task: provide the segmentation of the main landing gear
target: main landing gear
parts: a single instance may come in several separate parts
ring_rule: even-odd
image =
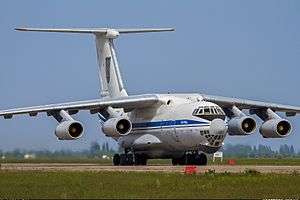
[[[197,152],[190,152],[192,153],[187,153],[183,156],[180,158],[172,158],[172,164],[175,165],[207,165],[207,157],[204,153],[200,153],[200,154]]]
[[[129,153],[116,154],[114,155],[113,160],[113,165],[118,166],[124,166],[143,165],[147,165],[147,156],[143,154],[133,154],[135,153],[127,152]],[[189,152],[185,153],[183,157],[177,158],[172,158],[172,164],[175,165],[207,165],[207,161],[208,161],[206,154],[193,151],[194,152]]]
[[[147,157],[145,155],[141,154],[124,153],[122,154],[115,154],[113,158],[113,165],[118,166],[120,165],[123,166],[142,165],[147,165]]]

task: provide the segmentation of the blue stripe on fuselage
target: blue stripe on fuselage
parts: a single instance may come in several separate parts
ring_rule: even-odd
[[[180,120],[170,120],[158,121],[150,122],[134,123],[132,124],[134,129],[147,128],[153,128],[170,127],[174,127],[189,126],[208,125],[209,123],[210,122],[192,120],[184,119]]]

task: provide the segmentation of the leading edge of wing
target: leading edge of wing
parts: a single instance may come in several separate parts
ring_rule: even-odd
[[[246,109],[265,108],[269,108],[275,111],[284,112],[291,112],[300,113],[300,107],[296,106],[287,105],[260,101],[251,100],[236,98],[227,97],[202,94],[203,100],[213,102],[223,107],[229,107],[234,105],[240,108],[241,109]]]
[[[6,118],[10,118],[14,115],[23,114],[30,114],[33,116],[41,112],[45,112],[50,113],[54,111],[67,110],[67,111],[78,110],[90,110],[92,113],[92,110],[98,110],[110,106],[114,108],[123,108],[127,110],[132,110],[136,108],[142,108],[149,107],[157,103],[159,103],[159,99],[157,95],[134,95],[132,96],[119,98],[109,99],[98,99],[82,101],[71,102],[54,104],[45,105],[29,107],[17,108],[16,109],[0,110],[0,116],[4,116]]]

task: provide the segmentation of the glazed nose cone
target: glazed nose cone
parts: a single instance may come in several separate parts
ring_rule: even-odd
[[[215,135],[222,135],[226,134],[227,130],[226,124],[225,124],[224,120],[218,118],[213,120],[212,121],[210,127],[210,134]]]

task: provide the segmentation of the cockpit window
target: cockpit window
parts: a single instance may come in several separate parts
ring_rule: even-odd
[[[217,107],[218,114],[220,114],[225,115],[224,111],[222,109],[218,108]]]
[[[197,115],[198,114],[198,110],[200,109],[196,109],[193,111],[193,115]]]
[[[217,108],[214,108],[216,114],[219,114]]]
[[[225,118],[225,114],[223,110],[220,107],[216,106],[200,106],[193,111],[193,115],[204,119],[211,120],[212,120],[216,118],[220,118],[224,120]]]
[[[197,110],[199,110],[197,114],[199,114],[199,115],[203,114],[204,110],[203,107],[201,107]]]
[[[204,114],[206,115],[207,114],[211,114],[210,111],[209,107],[204,107]]]
[[[212,107],[211,110],[213,114],[217,114],[216,109],[215,107]]]

